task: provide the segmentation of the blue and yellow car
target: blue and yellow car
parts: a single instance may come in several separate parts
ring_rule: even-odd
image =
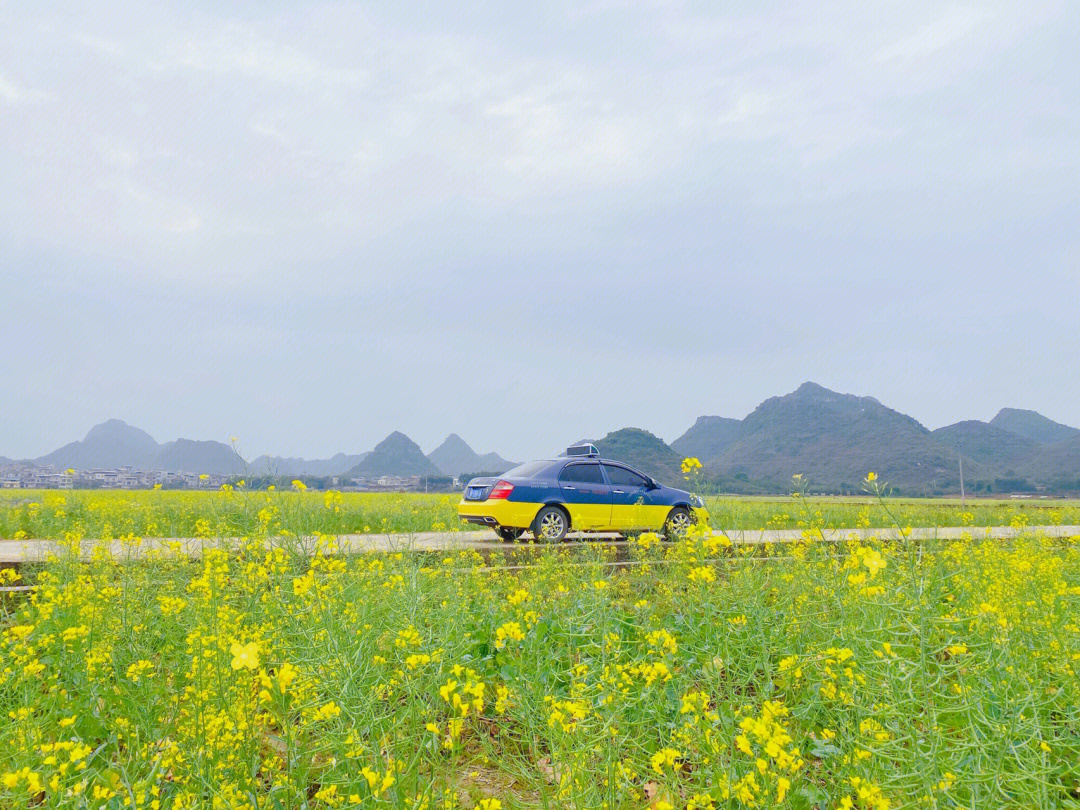
[[[697,521],[707,522],[708,514],[701,499],[691,493],[663,485],[647,475],[621,462],[601,458],[594,445],[579,445],[568,448],[565,454],[557,458],[524,463],[499,477],[481,477],[470,480],[458,505],[459,517],[466,522],[494,528],[502,539],[513,542],[528,530],[539,540],[558,543],[571,530],[629,532],[652,530],[676,537]]]

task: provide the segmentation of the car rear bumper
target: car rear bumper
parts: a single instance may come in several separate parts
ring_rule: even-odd
[[[462,499],[457,506],[459,518],[468,523],[493,527],[499,526],[526,529],[530,527],[534,518],[543,504],[512,501],[508,499],[501,499],[481,501],[469,501]]]

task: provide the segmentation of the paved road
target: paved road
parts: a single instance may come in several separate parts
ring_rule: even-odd
[[[470,550],[485,552],[545,547],[528,543],[503,543],[491,530],[452,532],[424,532],[412,534],[359,534],[338,536],[337,541],[342,553],[415,551],[424,552]],[[1005,539],[1022,534],[1041,533],[1051,537],[1080,537],[1080,525],[1064,526],[1032,526],[1021,529],[1010,527],[929,527],[912,529],[911,536],[918,539],[961,539],[965,537]],[[206,547],[237,546],[243,541],[238,538],[146,538],[135,547],[115,541],[108,542],[116,557],[137,557],[152,549],[177,548],[196,559]],[[0,565],[39,562],[60,548],[55,541],[38,539],[0,540]],[[791,542],[804,538],[801,530],[770,530],[718,531],[713,534],[728,536],[733,542],[754,544]],[[897,539],[897,530],[879,529],[828,530],[824,531],[824,539],[830,541],[872,537],[883,539]],[[572,533],[562,545],[608,544],[616,546],[628,542],[616,534],[597,533],[586,535]],[[102,541],[87,540],[82,543],[82,555],[88,558],[92,549]],[[310,546],[314,541],[309,538],[302,541]]]

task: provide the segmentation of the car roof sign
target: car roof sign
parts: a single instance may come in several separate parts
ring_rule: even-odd
[[[593,444],[589,443],[584,444],[569,446],[563,455],[567,457],[599,457],[599,452]]]

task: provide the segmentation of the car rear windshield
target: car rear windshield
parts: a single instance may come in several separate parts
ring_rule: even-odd
[[[502,477],[511,478],[531,478],[536,476],[553,463],[550,461],[535,461],[522,464],[504,473]]]

